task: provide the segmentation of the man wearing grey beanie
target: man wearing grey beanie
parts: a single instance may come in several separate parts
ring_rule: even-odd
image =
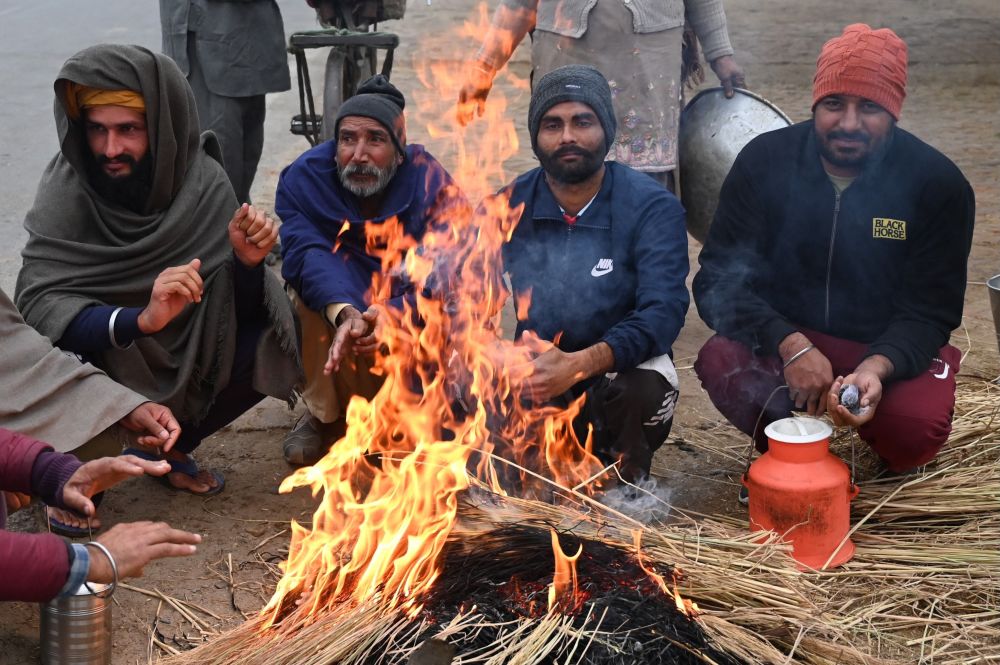
[[[605,160],[616,130],[610,86],[598,69],[573,64],[554,70],[537,81],[530,101],[528,122],[532,147],[542,166],[520,176],[495,196],[510,197],[509,206],[524,205],[520,219],[503,251],[504,269],[510,277],[518,312],[527,312],[518,322],[516,337],[529,333],[554,344],[534,359],[534,370],[525,387],[535,401],[565,406],[584,392],[588,397],[574,425],[581,440],[592,425],[595,453],[607,463],[619,461],[622,476],[632,481],[649,474],[653,454],[668,436],[678,395],[678,380],[671,358],[671,347],[682,326],[689,301],[685,280],[688,270],[687,241],[683,209],[676,197],[647,176],[619,163]],[[487,204],[481,210],[497,209]]]
[[[370,371],[377,342],[377,309],[373,307],[371,288],[374,275],[381,271],[381,259],[367,249],[365,226],[396,218],[404,234],[419,242],[429,225],[445,225],[457,209],[467,210],[468,204],[444,167],[421,146],[407,143],[404,114],[405,96],[380,74],[361,84],[357,94],[343,103],[336,118],[333,138],[307,151],[281,173],[276,193],[275,210],[281,220],[282,272],[299,316],[301,357],[306,384],[301,396],[308,410],[283,442],[285,460],[295,465],[314,464],[345,431],[346,406],[353,395],[373,398],[383,379]],[[413,287],[393,281],[393,299],[381,304],[399,309]]]

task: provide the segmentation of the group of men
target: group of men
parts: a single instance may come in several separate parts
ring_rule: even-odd
[[[299,392],[308,410],[283,443],[285,458],[293,464],[312,464],[340,437],[350,396],[372,397],[382,381],[372,370],[381,324],[371,289],[381,261],[366,241],[365,227],[393,218],[412,241],[471,207],[443,166],[421,146],[407,142],[404,96],[381,75],[371,78],[338,110],[332,139],[306,152],[282,172],[276,194],[286,288],[261,263],[280,232],[268,216],[236,197],[212,134],[200,135],[191,88],[171,59],[138,47],[98,46],[70,58],[55,83],[60,151],[48,166],[25,224],[30,234],[14,302],[0,300],[5,343],[0,356],[5,398],[0,405],[0,430],[0,488],[45,497],[53,526],[79,530],[95,526],[95,494],[122,478],[146,472],[179,489],[205,496],[223,489],[221,474],[199,468],[190,454],[208,436],[267,395],[291,401]],[[825,44],[817,61],[812,120],[760,136],[743,150],[726,180],[693,287],[700,315],[717,333],[700,351],[695,370],[719,411],[764,447],[763,426],[798,409],[855,427],[894,472],[927,463],[948,437],[959,354],[946,342],[960,320],[974,213],[973,191],[949,159],[897,126],[906,89],[907,47],[892,31],[855,24]],[[671,350],[688,312],[688,251],[682,205],[658,180],[607,158],[618,132],[612,87],[598,68],[566,64],[534,81],[527,121],[532,149],[540,164],[500,190],[523,213],[501,255],[519,314],[515,338],[530,333],[555,344],[535,358],[525,391],[538,404],[561,405],[587,393],[577,424],[592,426],[595,452],[631,480],[649,473],[653,454],[669,434],[680,390]],[[92,546],[64,545],[52,536],[0,534],[0,567],[40,574],[47,583],[28,587],[0,574],[0,598],[43,599],[108,574]],[[198,537],[161,524],[118,525],[97,539],[133,573],[152,557],[190,553]],[[37,438],[90,458],[102,456],[92,438],[102,430],[127,435],[124,457],[80,463],[54,452]],[[860,389],[857,414],[838,403],[845,383]],[[107,374],[62,355],[52,345],[79,355]],[[413,285],[400,279],[392,297],[405,299]],[[784,384],[789,391],[768,404],[770,393]]]

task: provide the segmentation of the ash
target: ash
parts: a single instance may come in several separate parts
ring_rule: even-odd
[[[598,638],[592,641],[581,656],[578,649],[573,662],[604,665],[665,664],[702,665],[707,661],[725,665],[741,665],[739,661],[710,647],[698,624],[676,609],[673,598],[662,592],[637,564],[632,553],[598,541],[560,535],[563,551],[573,554],[582,543],[584,551],[577,564],[579,591],[576,607],[572,608],[575,628],[595,630],[594,617],[603,617]],[[503,628],[495,625],[525,617],[540,618],[546,613],[548,587],[553,575],[553,558],[549,529],[542,525],[513,525],[479,533],[449,544],[443,553],[442,574],[420,618],[430,625],[417,640],[429,639],[463,609],[474,607],[484,617],[483,625],[464,635],[453,635],[449,640],[456,648],[457,657],[503,640]],[[563,663],[559,653],[538,663]],[[669,580],[671,570],[657,570]]]

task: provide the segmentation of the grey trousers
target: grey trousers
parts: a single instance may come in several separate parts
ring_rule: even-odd
[[[196,33],[189,33],[187,43],[189,66],[188,80],[193,90],[202,131],[211,130],[217,135],[221,145],[225,170],[233,186],[239,203],[250,202],[250,190],[263,149],[265,110],[265,94],[243,97],[228,97],[216,94],[209,90],[195,49]]]

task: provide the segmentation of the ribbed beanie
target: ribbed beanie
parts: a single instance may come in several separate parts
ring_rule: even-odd
[[[610,150],[614,140],[617,126],[613,107],[611,90],[608,82],[601,72],[592,66],[582,65],[566,65],[550,72],[541,78],[535,86],[530,99],[528,123],[532,148],[537,156],[537,136],[541,120],[545,113],[556,104],[571,101],[581,102],[593,109],[604,131],[606,152]]]
[[[401,156],[405,157],[406,135],[404,115],[405,99],[402,93],[390,83],[385,76],[378,74],[368,79],[358,88],[358,92],[342,104],[336,117],[334,131],[334,141],[339,133],[339,126],[343,118],[350,116],[360,116],[374,119],[385,127]]]
[[[907,76],[908,55],[906,43],[889,28],[873,30],[867,25],[858,23],[847,26],[841,35],[826,42],[819,55],[813,85],[813,108],[824,97],[834,94],[854,95],[866,98],[880,105],[898,121],[905,95]]]

